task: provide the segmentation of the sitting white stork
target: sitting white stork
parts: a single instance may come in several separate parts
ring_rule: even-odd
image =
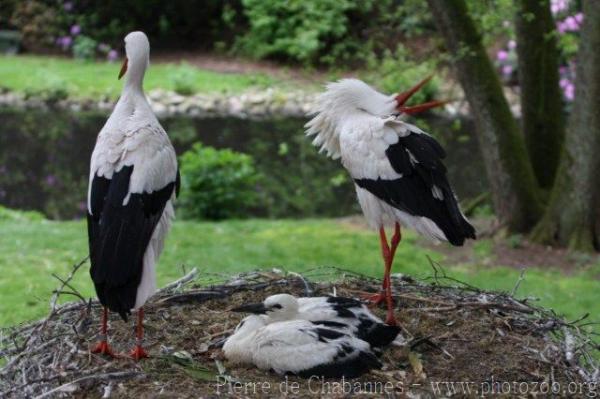
[[[251,315],[242,320],[232,335],[228,338],[223,347],[224,356],[233,364],[253,364],[263,370],[272,370],[279,374],[293,374],[306,378],[313,376],[328,378],[354,378],[374,368],[380,368],[381,364],[372,351],[368,343],[346,332],[348,326],[341,328],[325,326],[306,320],[297,320],[269,323],[264,316]]]
[[[363,212],[371,227],[379,230],[385,270],[381,293],[370,297],[375,303],[386,302],[388,309],[386,320],[387,324],[396,324],[391,295],[390,272],[396,249],[401,239],[400,225],[412,228],[421,234],[436,241],[447,241],[456,246],[462,245],[467,238],[475,238],[475,231],[460,210],[455,196],[446,177],[446,169],[441,160],[445,157],[445,151],[435,139],[417,127],[404,121],[405,115],[412,115],[445,103],[436,101],[410,107],[403,104],[431,78],[427,78],[409,90],[398,95],[384,95],[360,80],[345,79],[327,85],[326,91],[319,96],[313,112],[314,116],[306,125],[308,135],[317,135],[313,142],[334,159],[341,158],[343,166],[347,169],[354,181],[358,199]],[[385,230],[385,226],[394,226],[395,232],[388,245]]]
[[[266,298],[263,302],[243,305],[231,310],[237,312],[247,312],[263,316],[266,323],[294,320],[307,320],[323,326],[340,329],[365,341],[375,348],[386,346],[395,341],[400,331],[399,327],[386,325],[361,302],[352,298],[327,296],[297,298],[289,294],[276,294]]]
[[[136,345],[130,355],[137,360],[148,356],[142,346],[143,330],[143,305],[156,289],[155,265],[163,248],[164,240],[174,216],[173,201],[179,186],[179,175],[175,151],[166,133],[153,113],[143,91],[143,82],[145,71],[149,63],[149,41],[143,32],[131,32],[125,38],[126,57],[118,78],[125,76],[125,83],[121,96],[108,120],[100,132],[91,159],[90,176],[88,192],[88,229],[91,266],[90,273],[100,302],[103,306],[101,340],[92,352],[115,356],[107,340],[107,319],[109,310],[116,312],[126,321],[132,310],[137,310]]]

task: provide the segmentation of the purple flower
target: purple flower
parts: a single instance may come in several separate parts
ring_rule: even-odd
[[[58,181],[58,180],[56,177],[56,176],[49,174],[51,175],[46,176],[45,182],[48,187],[52,187],[55,186]]]
[[[71,26],[70,30],[70,34],[73,36],[76,36],[81,33],[81,28],[78,24]]]
[[[516,44],[515,40],[509,40],[508,44],[508,48],[511,50],[512,50],[516,48]]]
[[[107,59],[108,61],[113,62],[117,60],[119,56],[118,52],[116,50],[112,49],[109,52],[108,50]]]
[[[566,25],[562,22],[558,22],[556,26],[557,26],[557,28],[558,32],[562,34],[566,32]]]
[[[63,4],[63,9],[68,12],[72,10],[73,8],[73,2],[69,1],[68,1]]]
[[[510,65],[504,65],[502,68],[502,73],[505,77],[509,77],[512,75],[513,71],[513,67]]]
[[[563,89],[564,89],[571,84],[570,80],[566,78],[561,78],[559,82],[560,87]]]
[[[63,50],[66,50],[71,46],[72,42],[72,38],[69,36],[62,36],[57,40],[57,44],[62,47]]]
[[[584,14],[581,12],[580,12],[574,15],[574,17],[575,21],[580,25],[581,25],[584,19]]]
[[[103,53],[108,53],[110,50],[110,46],[108,44],[104,43],[100,43],[98,46],[98,50]]]
[[[508,52],[504,50],[499,50],[496,56],[498,61],[506,61],[508,58]]]

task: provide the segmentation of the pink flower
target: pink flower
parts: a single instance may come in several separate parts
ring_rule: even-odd
[[[512,75],[513,71],[513,67],[509,65],[504,65],[502,68],[502,73],[505,77],[509,77]]]
[[[584,14],[581,12],[580,12],[574,15],[575,22],[576,21],[580,26],[583,21],[584,17]]]
[[[572,84],[570,84],[563,88],[563,92],[565,97],[568,101],[573,101],[573,100],[575,96],[575,86]]]
[[[576,20],[573,16],[568,16],[564,21],[565,26],[566,24],[566,30],[571,31],[576,31],[579,29],[579,25]]]
[[[499,52],[498,50],[496,57],[498,61],[506,61],[508,58],[508,52],[504,50],[500,50]]]
[[[571,82],[566,78],[561,78],[559,82],[560,87],[564,89],[565,88],[571,84]]]
[[[552,0],[551,3],[551,11],[554,15],[562,11],[564,11],[568,9],[569,1],[567,0]]]

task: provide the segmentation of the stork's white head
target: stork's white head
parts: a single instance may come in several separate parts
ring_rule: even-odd
[[[138,85],[141,87],[145,71],[149,64],[149,59],[150,45],[147,37],[142,31],[134,31],[127,35],[124,40],[126,57],[124,61],[119,75],[119,79],[126,74],[127,85]]]
[[[342,122],[353,116],[359,115],[379,117],[387,117],[393,114],[414,114],[443,104],[446,102],[435,101],[415,106],[408,107],[404,105],[409,98],[429,81],[431,77],[428,77],[410,89],[397,95],[384,95],[359,79],[343,79],[337,82],[331,83],[326,86],[326,91],[317,98],[316,106],[311,113],[315,116],[305,125],[308,135],[316,134],[313,144],[321,147],[321,151],[327,151],[328,155],[335,159],[340,156],[339,139],[339,127]]]
[[[291,320],[295,318],[298,312],[299,307],[297,299],[293,296],[288,294],[278,294],[267,297],[263,302],[259,303],[243,305],[239,307],[232,309],[232,311],[243,312],[265,315],[272,321],[276,321]]]
[[[343,79],[337,82],[331,83],[326,86],[326,91],[318,101],[328,103],[328,111],[340,119],[360,112],[364,112],[372,115],[381,117],[390,115],[396,111],[397,103],[394,96],[385,95],[379,92],[361,80],[355,79]]]

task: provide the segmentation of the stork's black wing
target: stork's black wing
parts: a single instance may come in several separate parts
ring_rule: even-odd
[[[169,183],[164,187],[151,193],[131,193],[126,205],[122,205],[129,192],[129,184],[134,165],[123,167],[109,179],[95,175],[91,183],[90,204],[90,211],[87,218],[91,269],[90,273],[100,302],[111,310],[117,312],[125,320],[135,304],[137,290],[142,275],[144,254],[167,202],[175,191],[176,181]]]
[[[400,138],[398,142],[388,147],[386,151],[387,158],[395,171],[403,177],[391,180],[381,179],[355,179],[356,184],[392,206],[411,215],[429,218],[438,226],[451,244],[461,246],[466,238],[475,238],[475,230],[464,217],[461,213],[455,196],[446,177],[446,169],[442,162],[445,152],[436,140],[427,134],[413,133]]]

